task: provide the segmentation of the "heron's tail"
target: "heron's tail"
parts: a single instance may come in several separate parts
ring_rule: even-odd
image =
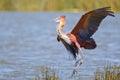
[[[96,44],[94,39],[92,38],[91,38],[85,41],[85,43],[84,48],[87,49],[92,49],[96,48],[97,45]]]

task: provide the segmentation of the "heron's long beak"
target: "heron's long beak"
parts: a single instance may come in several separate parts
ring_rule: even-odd
[[[57,19],[53,19],[54,22],[60,22],[59,18],[55,18]]]
[[[58,18],[56,18],[54,19],[48,21],[57,22]]]

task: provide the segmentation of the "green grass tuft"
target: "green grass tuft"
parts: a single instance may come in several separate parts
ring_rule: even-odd
[[[41,67],[37,74],[37,77],[36,75],[35,80],[59,80],[59,79],[55,71],[55,70],[45,67]]]
[[[120,66],[108,66],[104,68],[104,71],[96,71],[95,74],[95,79],[93,80],[120,80]]]

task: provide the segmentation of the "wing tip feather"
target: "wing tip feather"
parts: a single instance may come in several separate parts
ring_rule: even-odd
[[[115,16],[113,11],[111,11],[111,7],[109,6],[110,7],[106,7],[106,11],[109,13],[107,14],[113,17],[115,17]]]
[[[99,8],[94,11],[97,11],[99,13],[100,12],[107,15],[114,17],[115,17],[115,16],[113,11],[111,11],[111,7],[109,6],[107,7]]]

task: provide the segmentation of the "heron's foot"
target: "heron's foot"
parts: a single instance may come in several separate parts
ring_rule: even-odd
[[[83,62],[83,59],[80,59],[76,61],[75,66],[72,73],[70,77],[72,78],[76,73],[78,69]]]
[[[76,61],[75,65],[75,69],[77,72],[77,70],[83,62],[83,59],[80,59]]]
[[[75,70],[77,69],[73,69],[73,71],[70,77],[70,78],[74,78],[73,77],[77,71]]]

